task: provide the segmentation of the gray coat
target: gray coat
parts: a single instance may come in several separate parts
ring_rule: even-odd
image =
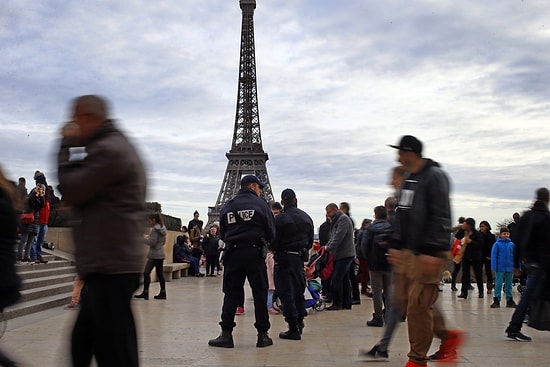
[[[331,226],[329,240],[325,248],[332,253],[335,261],[345,258],[354,257],[356,253],[354,243],[354,231],[352,222],[350,218],[342,212],[340,210],[331,220]]]
[[[153,227],[148,237],[145,241],[146,245],[150,246],[149,252],[147,256],[149,260],[150,259],[165,259],[164,247],[166,239],[167,230],[165,226],[161,226],[157,222]]]
[[[108,274],[118,274],[139,273],[143,271],[145,252],[143,241],[147,217],[145,208],[146,186],[146,179],[144,167],[137,152],[125,135],[114,126],[112,122],[106,122],[86,143],[84,147],[76,148],[79,144],[73,138],[67,137],[62,140],[58,156],[58,170],[59,190],[63,196],[63,201],[72,208],[73,236],[75,247],[75,256],[77,271],[84,278],[91,273]]]

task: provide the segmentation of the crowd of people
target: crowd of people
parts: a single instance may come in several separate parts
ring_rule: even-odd
[[[332,274],[322,282],[322,294],[330,312],[348,310],[361,303],[360,294],[372,297],[374,314],[365,324],[370,327],[384,327],[383,337],[370,349],[359,351],[362,357],[376,359],[389,359],[388,347],[399,323],[407,319],[409,346],[407,367],[426,366],[429,361],[456,361],[465,337],[465,331],[449,327],[437,303],[442,275],[452,260],[451,291],[458,292],[457,277],[462,270],[461,288],[457,298],[467,299],[476,284],[478,297],[492,293],[492,308],[500,308],[503,291],[507,307],[516,308],[505,333],[510,340],[531,341],[520,331],[550,265],[550,232],[549,193],[546,188],[538,188],[532,209],[520,216],[518,212],[510,226],[497,229],[497,238],[488,222],[461,217],[458,226],[452,228],[448,176],[438,163],[422,156],[423,145],[415,136],[405,135],[395,146],[399,165],[391,171],[391,181],[396,193],[373,208],[373,220],[364,219],[358,231],[351,216],[349,202],[329,203],[325,206],[326,220],[319,228],[319,243],[331,258]],[[75,217],[73,227],[77,273],[72,308],[79,309],[71,337],[71,353],[73,366],[89,366],[93,356],[98,366],[124,365],[138,366],[137,334],[130,302],[132,298],[149,299],[150,274],[154,268],[161,289],[154,299],[167,299],[163,270],[167,230],[159,213],[150,214],[147,235],[143,225],[147,217],[145,206],[146,172],[134,147],[109,117],[108,103],[101,97],[89,95],[75,98],[71,104],[72,120],[62,128],[58,157],[58,180],[63,202]],[[191,276],[222,276],[223,300],[219,335],[207,342],[211,347],[234,348],[235,316],[244,313],[244,286],[247,279],[252,291],[258,348],[272,346],[269,315],[282,313],[289,329],[278,334],[280,339],[301,340],[304,331],[306,278],[304,267],[313,250],[314,226],[311,217],[299,207],[296,192],[289,187],[281,192],[280,203],[267,203],[261,196],[265,185],[255,174],[242,177],[238,194],[221,208],[219,221],[205,228],[197,210],[187,226],[183,226],[173,248],[173,262],[189,262]],[[0,174],[0,203],[4,220],[14,219],[17,229],[7,225],[0,241],[4,247],[12,246],[13,263],[45,263],[42,253],[50,210],[60,202],[41,171],[34,174],[35,186],[28,193],[24,177],[10,188]],[[515,277],[526,277],[526,284],[518,304],[513,300],[512,283]],[[0,300],[16,299],[17,280],[12,275],[10,293],[3,287]],[[441,341],[436,353],[428,355],[434,336]],[[142,276],[143,291],[135,295]],[[276,309],[275,296],[282,305],[282,310]],[[15,232],[20,231],[19,244]]]

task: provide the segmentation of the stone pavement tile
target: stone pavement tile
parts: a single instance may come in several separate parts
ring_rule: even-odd
[[[221,277],[211,278],[187,277],[167,283],[168,300],[132,300],[138,330],[140,362],[142,367],[173,366],[237,366],[241,367],[264,366],[276,367],[306,365],[319,367],[332,366],[364,366],[367,361],[358,357],[358,349],[370,349],[382,334],[383,328],[366,327],[365,322],[372,317],[372,300],[364,296],[361,305],[354,306],[352,310],[312,312],[306,319],[302,341],[279,340],[278,333],[287,330],[283,315],[270,315],[272,326],[270,333],[275,345],[265,348],[255,348],[256,332],[253,326],[254,312],[250,289],[246,288],[245,314],[235,317],[237,325],[234,331],[235,348],[231,349],[209,347],[206,342],[220,334],[219,321],[223,296],[221,292]],[[450,328],[466,329],[468,338],[457,366],[550,366],[550,333],[537,331],[525,326],[522,332],[534,338],[530,344],[507,340],[504,331],[514,309],[490,309],[491,297],[478,300],[477,296],[466,300],[456,298],[456,293],[446,288],[441,294],[439,305],[443,310]],[[0,349],[7,351],[25,366],[70,366],[69,337],[77,312],[59,308],[8,321],[8,331],[0,341]],[[408,345],[407,322],[400,324],[389,349],[390,360],[386,366],[404,366],[407,359]],[[438,349],[439,341],[435,338],[430,353]],[[157,292],[158,282],[151,285],[151,293]]]

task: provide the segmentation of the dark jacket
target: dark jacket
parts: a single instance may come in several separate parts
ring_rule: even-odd
[[[536,201],[531,210],[525,213],[521,218],[519,222],[519,246],[516,244],[519,249],[519,253],[526,262],[532,264],[538,264],[550,269],[550,214],[547,204],[541,201]],[[516,268],[519,268],[519,260],[517,256],[515,262]]]
[[[362,239],[361,247],[366,255],[367,262],[369,270],[378,271],[387,271],[391,270],[391,265],[388,263],[386,254],[390,244],[392,229],[390,223],[386,220],[382,219],[378,219],[366,228],[366,231]]]
[[[463,261],[465,260],[480,261],[482,260],[482,253],[484,241],[483,236],[480,232],[475,229],[473,229],[469,236],[471,242],[467,244],[464,253],[463,257]]]
[[[363,239],[366,233],[366,228],[360,228],[357,233],[356,237],[355,238],[355,242],[356,254],[357,258],[361,259],[366,260],[366,251],[365,253],[366,248],[363,248],[362,245]]]
[[[185,240],[185,236],[181,235],[180,234],[177,238],[173,248],[173,258],[174,262],[182,262],[182,260],[185,260],[190,258],[192,253],[192,251],[190,247],[186,244]]]
[[[305,249],[309,249],[312,247],[314,234],[314,227],[313,222],[310,216],[295,205],[286,204],[283,211],[275,217],[276,232],[276,236],[270,248],[277,252],[287,251],[299,252]]]
[[[321,224],[319,228],[319,242],[320,246],[326,246],[330,237],[330,222],[331,221],[327,220]]]
[[[80,152],[70,151],[78,143],[70,138],[63,138],[58,155],[58,170],[59,188],[64,200],[72,209],[76,267],[78,272],[82,278],[93,273],[109,274],[142,273],[146,253],[143,244],[143,235],[147,221],[145,208],[146,182],[145,170],[137,152],[124,134],[115,127],[112,122],[106,122],[89,140]]]
[[[203,238],[202,244],[202,248],[206,256],[210,256],[219,255],[219,245],[220,237],[217,235],[213,236],[209,234]]]
[[[3,308],[15,303],[20,297],[19,291],[21,284],[21,280],[16,271],[15,265],[16,257],[14,250],[17,241],[18,219],[18,215],[15,210],[11,199],[4,190],[0,189],[0,281],[0,312]]]
[[[493,245],[495,241],[496,240],[495,235],[490,232],[485,232],[487,233],[479,232],[481,233],[483,237],[482,256],[482,260],[486,260],[486,259],[491,257],[491,253]]]
[[[40,210],[44,207],[45,203],[45,198],[42,196],[37,196],[34,190],[32,190],[27,197],[24,203],[24,213],[34,213],[34,222],[26,224],[21,223],[21,232],[32,233],[38,233],[38,227],[40,216]]]
[[[225,204],[220,211],[220,238],[228,245],[234,244],[245,245],[262,245],[262,239],[269,243],[275,238],[275,223],[273,214],[269,206],[265,200],[257,196],[255,192],[247,188],[239,190],[236,196]]]
[[[406,176],[399,194],[395,220],[394,235],[392,243],[393,247],[411,250],[418,254],[423,254],[434,256],[443,251],[450,251],[449,234],[451,230],[451,214],[449,196],[449,179],[436,162],[427,159],[424,167],[418,172]]]

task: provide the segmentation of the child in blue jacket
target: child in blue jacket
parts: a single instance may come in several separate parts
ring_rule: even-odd
[[[516,305],[513,299],[512,292],[513,271],[514,265],[514,258],[515,244],[510,239],[510,234],[508,228],[501,228],[500,231],[499,237],[492,248],[491,255],[491,269],[496,272],[495,277],[495,284],[494,301],[490,308],[499,308],[503,281],[505,285],[505,293],[507,301],[506,307],[515,309]]]

